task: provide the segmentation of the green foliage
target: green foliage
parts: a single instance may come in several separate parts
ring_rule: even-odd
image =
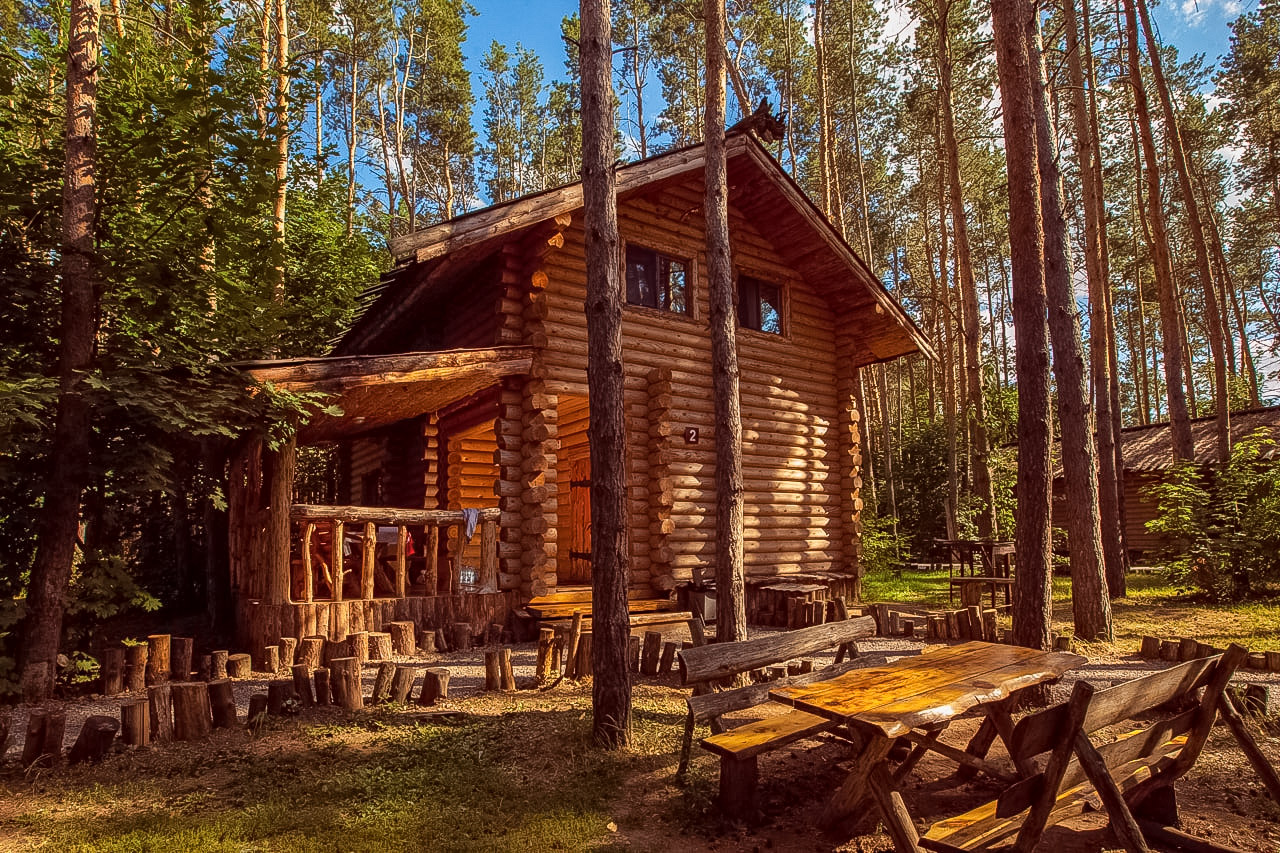
[[[864,512],[862,518],[862,544],[861,561],[865,571],[877,573],[889,571],[897,567],[909,551],[909,544],[896,528],[895,520],[891,517],[884,517]]]
[[[1187,463],[1176,466],[1147,493],[1158,503],[1159,515],[1147,524],[1148,529],[1176,541],[1162,562],[1175,582],[1196,588],[1215,601],[1241,601],[1263,587],[1280,581],[1280,464],[1271,458],[1277,444],[1265,430],[1259,430],[1237,443],[1226,467],[1209,473]]]

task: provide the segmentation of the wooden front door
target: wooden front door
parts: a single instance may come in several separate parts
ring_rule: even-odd
[[[590,506],[591,472],[589,457],[582,457],[571,462],[570,505],[569,569],[567,577],[558,579],[561,585],[591,583],[591,510]]]

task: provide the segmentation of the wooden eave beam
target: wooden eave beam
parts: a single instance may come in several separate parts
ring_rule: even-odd
[[[518,372],[528,368],[534,354],[533,348],[517,346],[471,349],[369,356],[342,356],[272,362],[248,363],[241,365],[250,376],[261,382],[270,382],[283,388],[294,389],[311,388],[326,382],[353,381],[354,385],[369,384],[375,382],[403,382],[420,381],[422,376],[436,370],[465,373],[479,366],[492,364],[506,366],[505,372]]]

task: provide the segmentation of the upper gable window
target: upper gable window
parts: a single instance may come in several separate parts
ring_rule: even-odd
[[[626,251],[626,290],[628,303],[683,314],[689,314],[688,264],[684,261],[670,257],[654,250],[628,244]]]
[[[738,284],[738,314],[740,326],[762,332],[779,335],[783,335],[783,290],[781,286],[748,275],[739,275]]]

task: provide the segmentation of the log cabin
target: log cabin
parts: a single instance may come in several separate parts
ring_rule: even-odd
[[[1161,535],[1148,530],[1146,524],[1157,517],[1159,510],[1157,502],[1149,493],[1150,488],[1158,483],[1174,463],[1171,426],[1168,422],[1133,426],[1122,429],[1123,493],[1125,546],[1131,561],[1137,564],[1149,560],[1161,551],[1174,544]],[[1280,441],[1280,405],[1231,412],[1232,441],[1237,441],[1259,429],[1268,430],[1274,440]],[[1206,469],[1213,467],[1217,456],[1215,417],[1207,416],[1191,420],[1195,464]],[[1054,479],[1053,521],[1055,527],[1066,528],[1065,482],[1059,470]]]
[[[244,441],[233,459],[230,489],[232,580],[242,641],[255,645],[271,637],[375,630],[395,618],[438,626],[460,619],[487,626],[527,602],[589,589],[591,566],[583,208],[581,183],[574,183],[489,207],[393,240],[394,268],[365,294],[359,314],[324,357],[251,363],[249,376],[287,389],[326,392],[341,414],[321,414],[299,428],[296,444],[332,447],[337,457],[333,506],[295,501],[295,442],[271,450],[260,438]],[[858,595],[860,523],[858,368],[919,352],[931,355],[929,344],[902,307],[763,146],[749,133],[730,133],[728,147],[731,244],[736,281],[745,486],[745,562],[752,618],[768,622],[789,596]],[[621,166],[617,171],[624,342],[630,573],[633,604],[668,600],[714,579],[715,493],[707,266],[704,255],[703,147],[694,145]]]

